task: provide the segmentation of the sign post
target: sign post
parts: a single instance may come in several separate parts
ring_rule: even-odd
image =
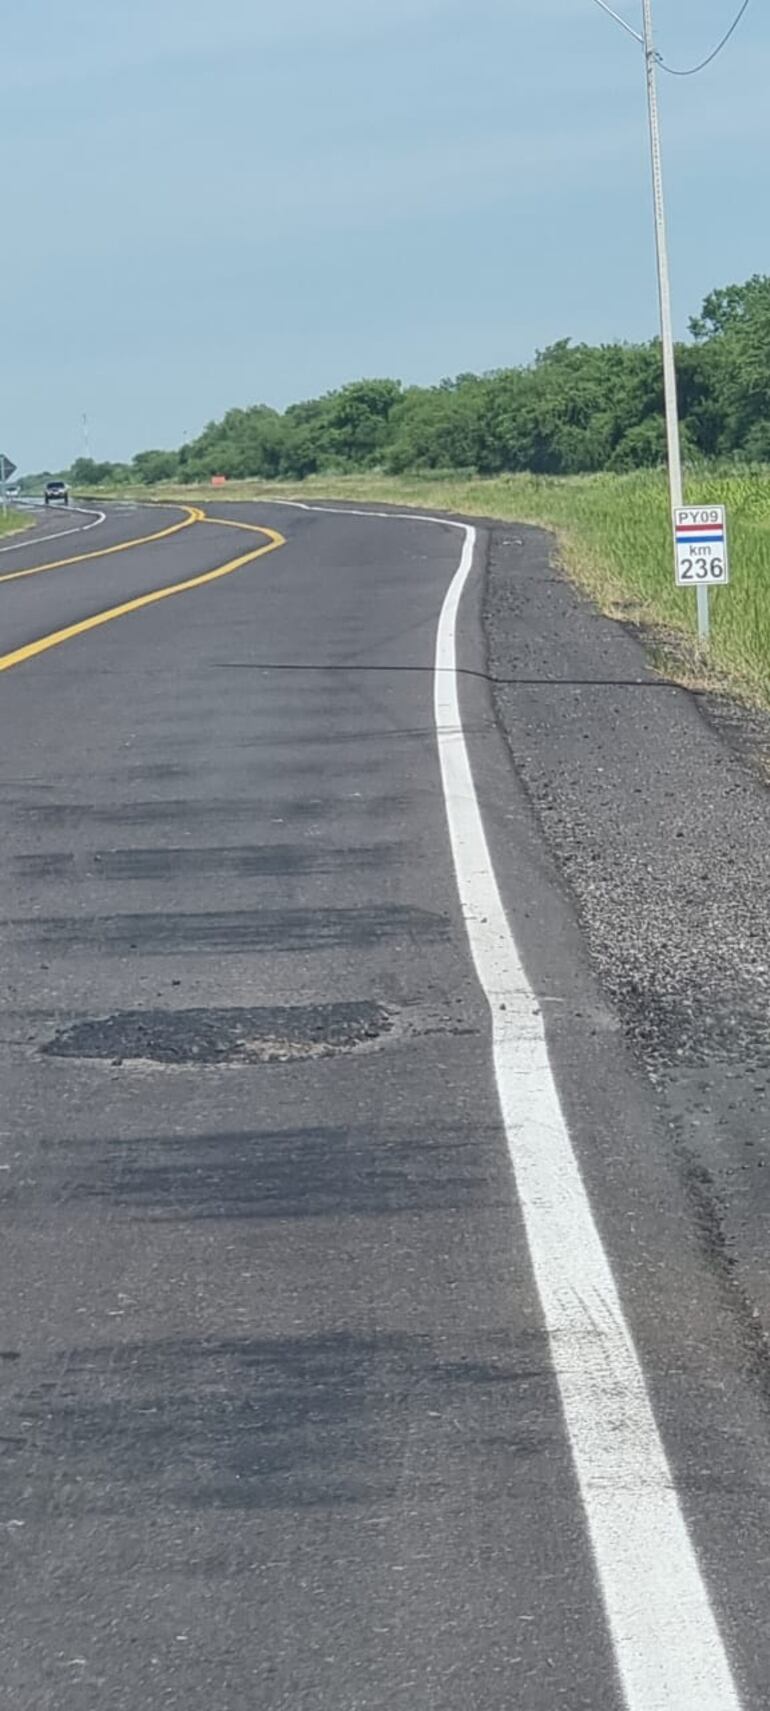
[[[16,464],[4,454],[0,451],[0,491],[3,513],[7,513],[7,481],[16,471]]]
[[[721,505],[678,507],[674,509],[674,526],[677,587],[696,589],[698,600],[699,636],[707,640],[709,632],[709,588],[725,586],[729,583],[729,559],[725,507]]]
[[[655,47],[653,29],[653,0],[643,0],[643,44],[645,52],[659,291],[670,497],[671,508],[676,519],[683,507],[683,485],[681,444],[667,236],[657,82],[658,58]],[[707,643],[710,634],[708,583],[699,575],[691,580],[696,590],[698,635],[702,644]],[[677,584],[683,586],[690,586],[689,579],[681,584],[679,570],[679,550],[677,545]]]

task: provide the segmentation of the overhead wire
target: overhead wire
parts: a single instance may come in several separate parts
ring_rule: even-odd
[[[726,47],[742,21],[749,7],[750,0],[743,0],[740,10],[724,36],[713,51],[700,63],[690,68],[682,69],[671,67],[662,58],[658,61],[662,69],[670,75],[680,77],[689,77],[699,74],[714,62]]]
[[[743,0],[740,9],[723,38],[706,58],[691,68],[677,68],[669,65],[660,54],[655,54],[658,64],[667,74],[678,77],[692,77],[702,72],[715,61],[726,47],[734,35],[748,10],[751,0]],[[604,0],[594,0],[595,4],[639,43],[644,45],[644,39],[628,22],[621,14],[617,12]]]
[[[618,13],[604,0],[594,0],[597,5],[639,43],[643,45],[643,37]]]

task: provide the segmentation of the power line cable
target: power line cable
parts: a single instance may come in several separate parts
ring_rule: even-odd
[[[692,77],[702,72],[715,61],[725,48],[737,30],[749,7],[750,0],[744,0],[739,11],[726,33],[713,51],[702,61],[693,67],[682,69],[670,66],[659,53],[655,55],[660,68],[668,74],[677,77]],[[628,22],[622,15],[617,12],[604,0],[594,0],[595,4],[629,34],[634,40],[643,45],[644,39]]]
[[[643,38],[620,14],[613,10],[605,0],[594,0],[597,5],[639,43],[643,45]]]
[[[713,63],[722,52],[736,32],[748,9],[751,0],[744,0],[738,13],[727,32],[714,50],[701,62],[696,66],[686,69],[680,69],[669,66],[663,59],[659,57],[659,63],[662,69],[671,75],[679,77],[690,77],[700,73]]]

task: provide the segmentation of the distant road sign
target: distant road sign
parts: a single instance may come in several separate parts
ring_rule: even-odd
[[[674,527],[676,547],[676,580],[679,587],[724,586],[729,582],[729,565],[725,506],[682,507],[674,512]]]
[[[15,463],[4,454],[0,453],[0,480],[8,480],[16,471],[17,467]]]

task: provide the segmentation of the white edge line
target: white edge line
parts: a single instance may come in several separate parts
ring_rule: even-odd
[[[435,657],[435,716],[444,796],[458,888],[474,964],[492,1015],[495,1076],[511,1161],[618,1670],[628,1711],[741,1711],[741,1703],[656,1422],[643,1373],[565,1121],[550,1063],[541,1011],[522,964],[503,905],[485,833],[461,717],[456,640],[459,606],[474,565],[477,528],[446,518],[279,501],[307,511],[429,523],[463,532],[463,555],[440,614]]]
[[[84,525],[77,525],[73,528],[51,534],[42,535],[34,532],[25,539],[16,541],[0,548],[0,552],[4,553],[12,551],[16,552],[31,547],[35,547],[73,535],[88,532],[106,521],[106,513],[98,511],[94,512],[84,508],[74,506],[70,509],[81,515],[90,517],[94,520]]]

